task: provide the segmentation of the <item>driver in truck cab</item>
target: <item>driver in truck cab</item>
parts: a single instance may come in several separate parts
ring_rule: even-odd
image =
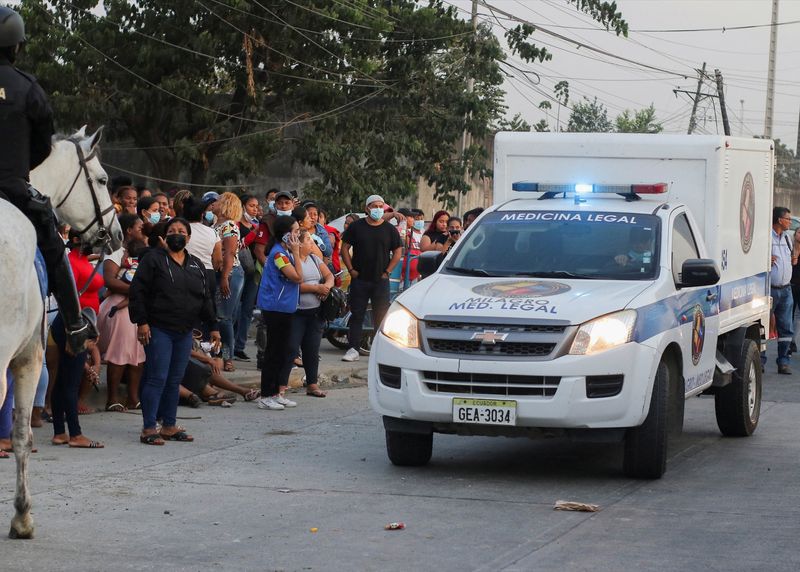
[[[627,269],[642,268],[643,270],[652,263],[652,257],[651,238],[652,234],[649,230],[638,228],[633,228],[631,234],[631,247],[627,253],[616,255],[614,261],[616,264]]]

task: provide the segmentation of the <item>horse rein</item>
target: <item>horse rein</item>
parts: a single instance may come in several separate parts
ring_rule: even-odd
[[[65,203],[75,188],[82,173],[90,189],[95,215],[94,219],[83,230],[74,230],[79,237],[84,234],[97,223],[98,227],[95,241],[92,246],[101,246],[101,256],[84,286],[78,292],[79,296],[85,293],[104,260],[106,247],[111,240],[110,232],[104,223],[103,217],[109,212],[114,210],[113,204],[104,210],[101,210],[96,190],[86,164],[97,155],[94,149],[90,155],[85,156],[79,143],[73,139],[69,139],[76,149],[80,164],[79,169],[68,191],[64,197],[54,208],[58,209]]]

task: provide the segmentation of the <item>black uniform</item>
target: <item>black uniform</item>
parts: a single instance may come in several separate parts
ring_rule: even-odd
[[[54,132],[52,110],[43,91],[33,76],[16,69],[6,57],[0,54],[0,193],[25,214],[31,221],[37,233],[37,244],[45,260],[48,272],[49,286],[58,303],[68,337],[69,350],[75,354],[82,350],[87,338],[95,337],[95,333],[81,314],[76,287],[69,263],[66,257],[64,244],[57,230],[55,217],[49,200],[30,187],[29,180],[30,171],[39,165],[49,156]]]
[[[53,124],[53,113],[46,96],[34,77],[17,69],[4,57],[0,56],[0,190],[10,202],[28,215],[37,231],[38,242],[49,271],[59,264],[64,255],[63,242],[57,233],[51,207],[44,197],[32,196],[29,190],[29,173],[49,156],[54,129]]]

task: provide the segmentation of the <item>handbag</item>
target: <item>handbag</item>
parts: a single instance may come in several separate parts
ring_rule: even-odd
[[[246,275],[252,275],[256,270],[254,257],[249,247],[244,247],[239,250],[238,255],[240,264],[243,270]]]
[[[340,288],[332,287],[327,297],[320,303],[320,315],[322,319],[328,322],[334,321],[344,315],[346,304],[346,294]]]

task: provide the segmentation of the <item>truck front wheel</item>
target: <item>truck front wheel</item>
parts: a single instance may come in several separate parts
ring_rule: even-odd
[[[666,470],[666,464],[668,433],[668,414],[669,386],[671,382],[671,371],[669,365],[662,361],[657,368],[648,415],[642,425],[628,430],[625,438],[624,453],[624,472],[628,477],[643,479],[659,479]]]
[[[718,426],[724,436],[749,436],[756,430],[760,416],[762,388],[762,371],[759,351],[756,342],[750,339],[746,339],[742,345],[740,355],[731,360],[736,369],[732,375],[732,381],[729,385],[717,389],[715,396],[715,409]]]
[[[422,434],[401,432],[386,430],[386,445],[388,457],[393,464],[399,466],[421,466],[428,463],[432,455],[433,433]]]

